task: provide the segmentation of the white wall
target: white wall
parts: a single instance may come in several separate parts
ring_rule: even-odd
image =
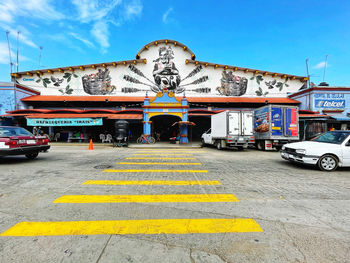
[[[144,50],[140,55],[142,59],[146,58],[147,64],[141,63],[134,65],[149,81],[134,72],[127,66],[122,65],[108,67],[109,72],[109,76],[104,79],[107,84],[103,92],[100,84],[95,87],[98,92],[90,92],[90,94],[84,91],[82,80],[83,76],[94,77],[90,74],[96,74],[99,70],[106,70],[102,67],[94,69],[88,68],[84,70],[66,71],[65,73],[55,72],[53,74],[45,73],[39,78],[36,74],[33,77],[23,76],[16,80],[20,83],[32,87],[40,91],[42,95],[101,95],[130,96],[144,96],[147,90],[151,96],[153,92],[149,86],[132,82],[125,80],[125,76],[129,76],[129,81],[132,78],[152,86],[158,86],[153,84],[154,80],[153,73],[155,62],[153,61],[159,58],[159,48],[163,47],[172,49],[175,58],[169,60],[173,62],[178,71],[181,82],[178,88],[180,94],[183,88],[188,97],[201,96],[205,97],[214,96],[218,97],[233,96],[253,97],[255,96],[278,97],[286,97],[288,93],[293,93],[299,90],[303,83],[298,79],[286,81],[280,77],[264,76],[259,74],[256,76],[251,72],[236,71],[228,70],[225,72],[231,71],[235,77],[246,78],[247,82],[247,87],[244,94],[236,94],[234,90],[239,80],[234,84],[229,84],[222,86],[224,68],[219,68],[215,69],[211,66],[206,67],[202,64],[202,70],[190,78],[183,80],[190,72],[194,70],[197,66],[191,63],[185,64],[186,59],[191,60],[191,53],[184,51],[182,47],[171,45],[160,44],[157,46],[150,46],[148,50]],[[181,87],[183,85],[188,84],[199,79],[207,79],[207,80],[197,84],[188,85]],[[126,93],[124,88],[131,89],[137,89],[137,92]],[[282,89],[276,86],[279,81],[283,85]],[[275,85],[269,87],[266,82],[275,83]],[[257,76],[261,79],[260,84],[257,81]],[[67,78],[68,74],[74,73],[71,77]],[[45,78],[47,82],[45,87],[43,83]],[[209,94],[203,91],[210,90]],[[53,80],[57,81],[55,87]],[[58,79],[62,83],[57,83]],[[66,78],[62,77],[66,74]],[[108,81],[111,81],[109,86]]]

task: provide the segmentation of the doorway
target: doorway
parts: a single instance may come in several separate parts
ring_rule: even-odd
[[[181,121],[181,118],[177,116],[169,115],[157,115],[159,116],[154,116],[150,119],[152,122],[152,135],[156,140],[156,142],[158,137],[159,141],[169,141],[169,138],[178,136],[179,134],[179,126],[177,125],[171,126],[176,122]]]

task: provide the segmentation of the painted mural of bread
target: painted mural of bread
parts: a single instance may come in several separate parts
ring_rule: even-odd
[[[255,131],[261,133],[268,132],[269,130],[269,125],[265,123],[262,124],[258,126],[254,129]]]

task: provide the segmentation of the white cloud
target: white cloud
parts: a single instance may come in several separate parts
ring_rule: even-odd
[[[48,36],[47,38],[53,40],[57,42],[65,44],[64,45],[64,46],[69,48],[74,49],[81,53],[84,53],[84,50],[78,46],[73,43],[67,36],[61,33],[60,34],[56,34]]]
[[[325,61],[324,61],[322,62],[321,62],[314,66],[313,69],[320,69],[325,67],[326,64],[326,68],[327,67],[331,66],[327,63],[327,65]]]
[[[38,46],[31,40],[30,39],[28,35],[30,35],[30,34],[27,29],[23,28],[25,27],[20,26],[16,29],[6,25],[0,23],[0,28],[1,28],[6,31],[10,31],[9,36],[10,37],[15,40],[17,39],[17,32],[20,31],[19,38],[18,36],[19,42],[20,42],[25,44],[34,48],[38,48]]]
[[[133,18],[138,16],[142,13],[143,7],[142,2],[141,4],[140,0],[134,0],[130,2],[125,6],[125,18],[126,20],[133,19]]]
[[[5,64],[9,65],[10,61],[8,48],[8,44],[5,42],[0,42],[0,64]],[[11,49],[11,55],[12,63],[15,63],[16,61],[16,54]],[[27,61],[30,59],[24,56],[20,55],[19,55],[19,62],[22,61]]]
[[[60,20],[66,18],[63,14],[55,10],[55,9],[51,3],[51,0],[28,0],[24,1],[20,0],[2,0],[0,4],[0,21],[5,22],[11,24],[15,21],[16,17],[25,17],[36,18],[47,21]]]
[[[72,2],[75,6],[77,8],[78,14],[79,15],[78,20],[84,23],[88,23],[93,21],[97,21],[106,18],[115,8],[117,6],[123,1],[119,0],[108,1],[90,0],[72,0]]]
[[[108,24],[107,23],[102,21],[99,21],[95,23],[91,31],[91,34],[95,37],[97,42],[98,42],[101,47],[101,51],[102,53],[106,53],[108,48],[110,45],[108,40],[109,36]]]
[[[168,23],[168,18],[169,14],[173,11],[173,8],[172,7],[168,8],[168,9],[163,15],[162,19],[164,23]]]
[[[75,33],[73,32],[68,33],[76,39],[84,43],[84,44],[90,48],[94,48],[94,44],[88,40],[83,38]]]

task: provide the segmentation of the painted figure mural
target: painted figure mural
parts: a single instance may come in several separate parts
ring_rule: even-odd
[[[110,73],[109,69],[106,68],[105,70],[100,69],[99,68],[97,73],[92,74],[88,75],[87,74],[82,77],[82,80],[84,91],[89,94],[94,95],[103,95],[110,94],[117,88],[113,85],[111,85],[111,80]]]
[[[179,72],[175,65],[173,61],[174,57],[174,53],[171,47],[166,47],[162,46],[164,47],[159,47],[158,52],[159,56],[154,61],[154,67],[152,73],[154,81],[144,75],[145,74],[134,65],[129,65],[128,67],[131,72],[137,75],[136,77],[128,75],[124,75],[123,79],[130,83],[139,84],[144,86],[148,86],[153,92],[157,93],[163,91],[165,87],[169,90],[177,94],[185,91],[187,86],[194,85],[198,85],[207,81],[210,78],[206,75],[198,78],[191,81],[190,79],[195,76],[203,70],[202,66],[198,66],[188,74],[185,78],[181,79]],[[131,87],[124,87],[121,92],[127,93],[131,93],[135,92],[144,91],[143,89]],[[210,88],[198,88],[191,89],[190,91],[201,93],[206,93],[210,92]],[[187,81],[191,82],[187,83]]]
[[[244,77],[233,75],[233,72],[224,70],[222,73],[221,83],[221,87],[217,87],[217,91],[222,95],[229,96],[241,96],[245,94],[247,89],[248,80]]]
[[[155,62],[154,66],[153,75],[155,82],[161,92],[166,86],[170,90],[176,93],[180,93],[184,90],[180,88],[181,89],[177,90],[181,81],[179,73],[173,61],[174,57],[174,53],[169,45],[169,48],[163,47],[159,47],[159,58],[158,58],[152,62]]]

